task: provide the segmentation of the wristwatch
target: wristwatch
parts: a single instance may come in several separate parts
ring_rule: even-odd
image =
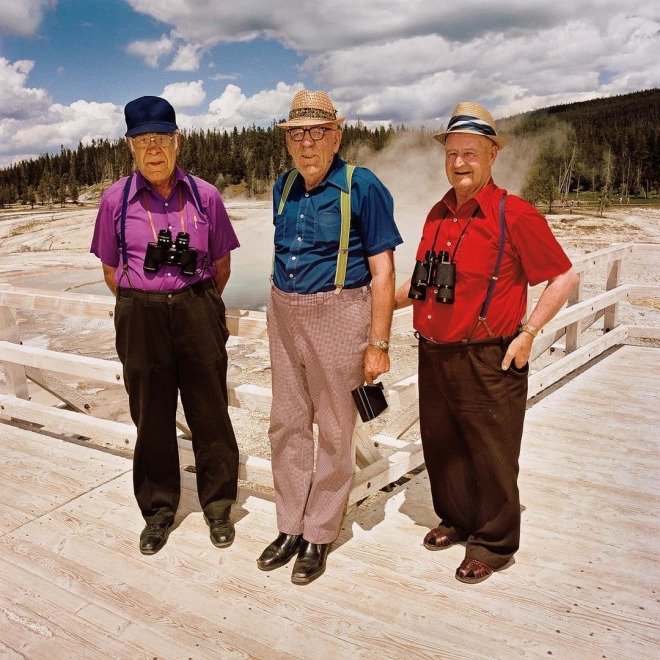
[[[376,340],[374,341],[369,341],[369,345],[374,346],[382,350],[387,352],[389,348],[389,342],[384,340]]]

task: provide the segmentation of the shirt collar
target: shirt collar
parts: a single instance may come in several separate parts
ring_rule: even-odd
[[[497,187],[494,183],[492,177],[487,184],[473,197],[463,204],[468,214],[476,216],[478,210],[481,216],[485,215],[485,209],[488,207],[488,203]],[[456,207],[456,196],[453,186],[444,196],[441,201],[445,208],[449,213],[454,214],[459,210]]]
[[[347,193],[348,191],[346,184],[346,175],[345,171],[347,163],[336,154],[334,155],[333,161],[327,174],[323,182],[321,183],[332,185],[339,188]]]

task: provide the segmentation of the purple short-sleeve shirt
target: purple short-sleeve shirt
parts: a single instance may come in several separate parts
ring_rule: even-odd
[[[213,262],[225,256],[239,244],[218,190],[206,181],[194,177],[204,209],[199,208],[185,173],[177,165],[174,186],[168,200],[154,192],[140,172],[136,171],[130,185],[125,229],[128,269],[128,276],[122,276],[123,266],[120,243],[122,203],[126,178],[119,180],[104,192],[99,207],[90,251],[106,265],[117,268],[115,280],[120,286],[146,290],[178,290],[203,279],[216,276]],[[173,241],[179,231],[186,231],[190,236],[190,248],[198,249],[196,274],[192,276],[183,275],[179,266],[160,265],[156,273],[144,272],[143,265],[147,244],[156,240],[159,230],[170,228]]]

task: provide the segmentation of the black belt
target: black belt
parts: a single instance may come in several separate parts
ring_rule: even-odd
[[[456,342],[441,342],[426,338],[415,330],[414,336],[421,342],[432,344],[439,347],[455,348],[463,346],[484,345],[499,345],[506,346],[518,335],[496,337],[480,339],[464,340]]]
[[[200,295],[206,290],[215,287],[215,282],[213,278],[209,278],[180,289],[165,291],[154,291],[138,289],[134,288],[118,287],[118,297],[132,298],[140,300],[161,301],[166,301],[186,294],[190,296]]]

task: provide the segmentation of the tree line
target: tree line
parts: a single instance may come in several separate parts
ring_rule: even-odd
[[[498,122],[499,131],[514,138],[526,139],[539,145],[522,192],[524,197],[536,204],[545,203],[551,211],[553,204],[589,192],[604,202],[614,195],[645,197],[658,194],[660,183],[660,89],[654,89],[620,96],[551,107],[518,115]],[[103,187],[130,173],[133,168],[132,158],[122,139],[115,140],[99,139],[72,150],[62,147],[59,154],[45,154],[35,159],[25,160],[0,170],[0,207],[16,204],[51,204],[78,203],[81,191],[93,186]],[[230,131],[202,130],[185,131],[179,163],[184,169],[213,183],[221,190],[239,184],[246,195],[254,197],[268,192],[278,175],[288,168],[290,162],[281,130],[274,123],[266,128],[254,126]],[[383,150],[398,133],[412,130],[404,126],[371,128],[359,123],[344,127],[342,154],[357,164],[357,153]]]
[[[81,191],[92,186],[106,186],[133,171],[132,157],[123,140],[99,139],[78,147],[74,150],[61,147],[59,154],[45,154],[36,159],[24,160],[0,171],[0,207],[18,203],[32,205],[78,203]],[[184,170],[211,182],[222,191],[229,185],[243,185],[246,195],[253,196],[269,191],[278,176],[291,165],[282,131],[274,123],[266,128],[254,126],[232,131],[184,130],[181,151],[177,161]],[[371,129],[359,122],[354,126],[343,127],[342,152],[350,151],[357,145],[365,145],[375,152],[384,148],[396,131],[391,126]],[[406,130],[403,126],[396,130]]]

